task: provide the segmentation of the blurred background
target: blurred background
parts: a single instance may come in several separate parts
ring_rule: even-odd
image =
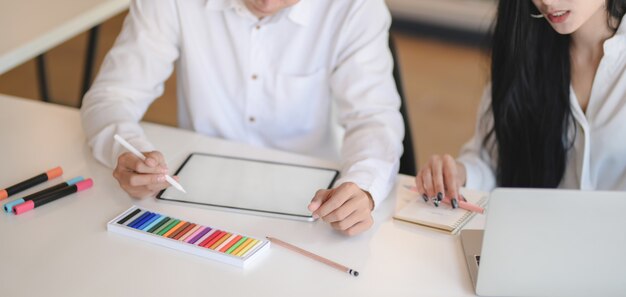
[[[448,153],[456,156],[462,144],[468,140],[473,133],[478,103],[489,74],[488,56],[485,47],[488,42],[487,34],[493,22],[497,0],[386,0],[393,17],[392,34],[396,42],[398,53],[397,57],[402,79],[418,164],[422,165],[433,153]],[[80,102],[88,33],[84,32],[56,45],[45,53],[45,72],[47,80],[47,91],[50,102],[78,108]],[[37,59],[31,59],[21,64],[0,72],[0,93],[38,100],[42,99]],[[149,109],[143,120],[176,127],[176,79],[174,74],[167,82],[165,92]],[[99,25],[94,56],[94,77],[105,55],[112,46],[128,11],[122,10]],[[128,0],[114,0],[121,3]]]

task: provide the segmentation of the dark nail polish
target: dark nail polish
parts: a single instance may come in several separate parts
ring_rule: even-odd
[[[437,195],[437,199],[438,201],[442,201],[443,200],[443,196],[442,192],[438,192]]]
[[[452,206],[454,209],[458,208],[458,202],[456,198],[452,198],[451,201]]]
[[[460,197],[462,201],[467,202],[467,200],[462,194]]]
[[[439,201],[435,199],[433,202],[435,206],[435,207],[439,207],[440,202]]]
[[[429,200],[427,195],[425,194],[423,194],[422,197],[425,203],[426,202],[427,204],[428,200]]]

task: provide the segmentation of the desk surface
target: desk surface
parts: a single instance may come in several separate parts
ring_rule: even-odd
[[[474,296],[473,290],[458,237],[390,219],[399,196],[392,194],[375,212],[375,225],[367,233],[354,237],[340,235],[323,222],[304,222],[262,217],[187,206],[148,199],[140,201],[131,198],[121,190],[108,169],[93,159],[80,126],[79,114],[76,109],[0,95],[0,165],[0,184],[18,181],[58,165],[63,166],[65,179],[79,175],[94,178],[94,188],[59,200],[19,216],[0,214],[0,285],[4,296],[207,296],[209,291],[225,296],[265,296],[319,296],[326,293],[331,296]],[[218,226],[258,237],[271,235],[337,261],[359,271],[361,275],[355,278],[275,245],[256,262],[243,269],[107,232],[106,223],[133,204],[163,213]],[[334,166],[334,164],[317,159],[209,138],[187,131],[146,123],[142,123],[147,135],[168,159],[170,168],[176,169],[190,152],[203,152],[321,166]],[[485,220],[480,216],[471,221],[468,227],[481,229]],[[399,177],[402,182],[410,183],[410,177]],[[47,183],[35,189],[46,187],[53,183]]]
[[[18,0],[16,1],[3,1],[0,5],[0,74],[5,72],[83,32],[128,8],[130,0],[36,0]]]

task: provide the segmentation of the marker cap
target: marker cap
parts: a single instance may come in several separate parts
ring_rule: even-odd
[[[77,176],[79,177],[76,177],[72,179],[71,179],[66,182],[68,186],[74,185],[75,184],[79,182],[84,180],[85,179],[81,176]]]
[[[26,201],[22,198],[21,198],[14,201],[6,203],[3,208],[6,213],[12,213],[13,211],[13,207],[17,205],[25,202]]]
[[[49,180],[61,176],[63,173],[63,171],[61,167],[56,167],[46,172],[47,175]]]
[[[18,215],[33,209],[34,207],[34,202],[31,200],[30,200],[15,206],[13,208],[15,214]]]
[[[90,178],[87,179],[76,183],[77,191],[78,192],[91,188],[93,185],[93,180]]]

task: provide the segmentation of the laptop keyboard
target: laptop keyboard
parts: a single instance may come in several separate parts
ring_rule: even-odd
[[[477,266],[481,265],[480,264],[480,255],[474,255]]]

